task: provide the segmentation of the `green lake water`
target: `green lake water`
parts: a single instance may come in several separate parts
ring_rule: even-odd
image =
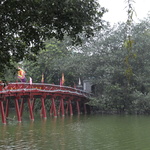
[[[39,116],[35,116],[35,121],[31,122],[27,116],[24,117],[22,123],[18,123],[17,121],[9,121],[8,124],[4,125],[0,122],[0,150],[150,150],[150,116],[129,116],[123,115],[125,116],[115,115],[81,115],[79,116],[65,116],[64,118],[60,117],[56,118],[52,118],[48,117],[47,120],[42,120]]]

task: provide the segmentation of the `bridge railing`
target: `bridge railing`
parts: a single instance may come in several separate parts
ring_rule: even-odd
[[[37,90],[45,92],[48,91],[52,91],[67,92],[78,93],[79,95],[79,93],[85,96],[88,96],[89,98],[90,94],[84,91],[79,89],[66,86],[63,86],[51,84],[39,83],[31,83],[33,84],[18,82],[16,83],[10,83],[7,85],[5,87],[3,83],[0,84],[0,92],[1,90],[0,94],[3,91],[7,92],[6,91],[22,90]]]

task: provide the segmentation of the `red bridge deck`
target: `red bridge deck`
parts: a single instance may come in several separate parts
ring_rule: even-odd
[[[64,114],[70,112],[70,115],[73,115],[72,104],[72,102],[76,103],[76,108],[79,115],[80,113],[80,109],[81,103],[84,107],[84,111],[86,112],[86,107],[85,103],[87,102],[90,95],[90,94],[78,89],[70,87],[65,86],[61,86],[49,84],[35,83],[31,84],[27,83],[9,83],[5,88],[3,84],[0,84],[0,108],[2,119],[2,121],[5,125],[9,112],[9,103],[12,99],[14,101],[17,115],[18,121],[21,122],[22,118],[24,102],[28,101],[28,105],[30,114],[30,119],[34,121],[34,105],[36,101],[37,97],[41,99],[41,114],[43,118],[47,118],[45,104],[45,99],[49,99],[51,102],[50,111],[50,115],[54,114],[54,117],[58,117],[57,116],[60,112],[62,116],[66,115]],[[56,100],[59,101],[59,106],[57,111],[55,105]],[[65,110],[64,104],[65,103],[66,108]]]

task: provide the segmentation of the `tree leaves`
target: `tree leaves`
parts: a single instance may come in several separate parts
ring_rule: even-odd
[[[93,35],[95,23],[99,23],[100,28],[101,26],[101,17],[105,12],[105,8],[101,9],[99,5],[96,1],[87,0],[83,1],[82,0],[72,1],[65,0],[61,1],[57,0],[28,0],[24,1],[12,0],[2,0],[0,4],[0,22],[1,20],[0,29],[0,51],[2,54],[0,57],[1,62],[0,69],[2,73],[7,65],[10,67],[10,60],[18,62],[25,58],[29,58],[29,55],[35,56],[39,51],[39,50],[44,48],[43,42],[48,39],[54,38],[62,40],[66,34],[70,36],[75,44],[81,42],[80,38],[78,34],[84,31],[88,37],[89,36]]]

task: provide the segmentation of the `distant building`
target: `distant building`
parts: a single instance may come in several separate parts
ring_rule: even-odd
[[[92,92],[92,84],[90,80],[83,80],[83,90],[90,93]]]
[[[86,92],[95,94],[95,85],[92,84],[91,80],[83,80],[83,85],[81,84],[79,84],[75,87],[78,89],[86,91]]]

